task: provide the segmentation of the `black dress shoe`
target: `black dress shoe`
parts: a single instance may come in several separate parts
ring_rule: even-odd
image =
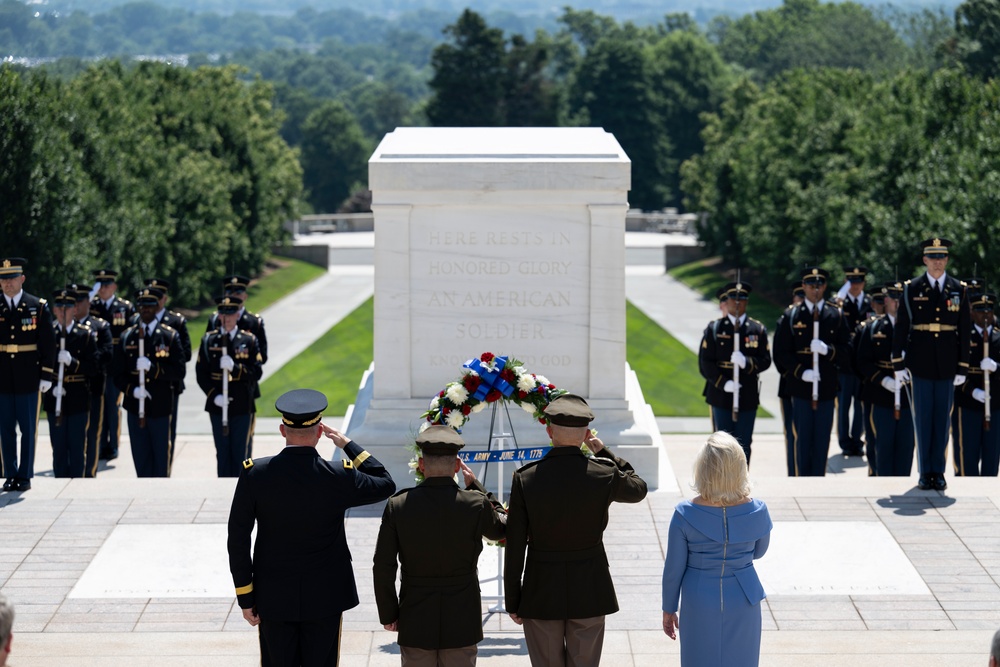
[[[3,491],[8,492],[16,490],[16,483],[14,479],[7,479],[3,486]]]
[[[947,484],[943,474],[935,474],[933,482],[933,489],[939,491],[943,491],[947,489]]]
[[[31,484],[30,480],[18,480],[16,483],[16,490],[21,492],[26,491],[31,489]]]
[[[919,479],[918,484],[918,488],[921,490],[933,490],[933,481],[930,476],[921,475]]]

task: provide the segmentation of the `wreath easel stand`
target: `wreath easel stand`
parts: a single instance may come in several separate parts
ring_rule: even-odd
[[[507,403],[503,401],[503,412],[498,409],[501,402],[497,401],[492,404],[490,435],[487,450],[488,456],[484,464],[482,477],[483,483],[487,479],[490,460],[490,455],[494,450],[494,443],[496,443],[496,451],[513,450],[518,450],[516,438]],[[505,604],[503,572],[503,565],[504,553],[498,546],[496,575],[480,580],[480,584],[496,582],[497,595],[486,595],[482,596],[484,600],[496,601],[494,605],[488,608],[490,613],[505,612]],[[501,458],[497,463],[497,491],[494,495],[500,503],[504,503],[504,462]],[[508,439],[512,446],[508,447]]]

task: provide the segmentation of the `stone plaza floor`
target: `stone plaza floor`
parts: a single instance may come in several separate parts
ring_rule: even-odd
[[[984,666],[992,633],[1000,624],[1000,490],[996,479],[952,478],[947,493],[916,491],[914,478],[868,478],[861,460],[831,456],[826,478],[789,479],[784,476],[782,436],[765,434],[755,440],[752,470],[756,495],[768,503],[775,525],[769,552],[757,565],[769,596],[763,604],[762,665],[846,665],[862,667],[902,662],[912,665]],[[41,472],[29,493],[0,493],[0,590],[17,605],[12,661],[17,667],[69,665],[257,665],[256,633],[243,620],[233,596],[226,557],[225,528],[234,481],[214,478],[214,452],[209,435],[180,435],[172,479],[135,480],[127,448],[93,480],[56,480]],[[679,646],[660,630],[660,575],[672,508],[681,497],[690,496],[690,463],[705,434],[664,434],[663,451],[678,490],[655,490],[639,505],[614,505],[605,539],[621,610],[608,618],[603,665],[679,665]],[[394,665],[400,660],[393,636],[379,625],[371,588],[371,560],[382,507],[378,505],[351,511],[346,525],[362,604],[345,614],[341,665]],[[495,609],[497,600],[484,599],[482,665],[529,665],[521,629]],[[480,565],[484,595],[496,594],[497,549],[487,547]],[[259,435],[254,456],[273,454],[282,444],[276,436]],[[275,432],[270,420],[261,420],[258,434]],[[47,447],[39,447],[39,470],[46,468]],[[326,442],[320,452],[330,457],[333,446]],[[485,482],[495,489],[494,470]]]

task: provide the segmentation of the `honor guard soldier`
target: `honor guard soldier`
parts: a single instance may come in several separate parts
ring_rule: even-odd
[[[105,394],[106,385],[113,358],[114,347],[110,324],[104,320],[90,313],[90,289],[84,285],[76,283],[68,285],[66,289],[76,294],[74,314],[75,321],[90,328],[96,336],[98,352],[98,363],[96,369],[88,375],[87,381],[90,389],[90,406],[86,440],[84,478],[96,477],[98,462],[99,444],[102,440]]]
[[[638,503],[646,496],[648,487],[628,462],[612,454],[588,428],[595,415],[582,397],[566,393],[550,402],[545,410],[552,447],[542,459],[527,464],[513,473],[509,504],[505,556],[506,609],[514,623],[522,624],[532,666],[572,664],[581,667],[600,665],[606,616],[619,610],[602,538],[609,519],[608,508],[612,502]],[[594,457],[587,458],[580,448],[585,443]]]
[[[859,379],[851,364],[844,364],[839,375],[839,381],[837,429],[840,448],[846,456],[862,456],[864,452],[862,439],[863,427],[863,410],[861,404],[861,388]],[[851,339],[855,335],[858,325],[866,321],[873,311],[870,298],[864,291],[868,269],[860,266],[844,267],[848,288],[840,302],[841,307]]]
[[[54,336],[51,313],[44,300],[23,291],[25,258],[12,257],[0,260],[0,286],[4,295],[0,302],[0,452],[0,474],[5,480],[3,491],[25,491],[30,489],[33,478],[40,396],[51,388],[55,357]],[[17,433],[19,429],[21,436],[19,458]]]
[[[100,352],[96,333],[88,325],[75,322],[77,293],[75,288],[58,290],[52,296],[51,304],[56,321],[54,332],[58,351],[56,359],[57,367],[53,389],[44,395],[44,405],[47,415],[53,455],[53,473],[56,478],[82,478],[85,472],[87,432],[91,405],[91,378],[98,372]]]
[[[113,349],[118,347],[121,334],[130,326],[135,310],[130,301],[120,298],[117,294],[117,280],[118,272],[110,269],[100,269],[93,272],[98,293],[91,301],[91,315],[109,323],[111,331]],[[105,383],[103,421],[98,448],[100,460],[112,460],[118,457],[121,427],[120,422],[120,411],[122,395],[110,374]]]
[[[258,627],[263,665],[337,666],[343,611],[357,606],[359,602],[344,525],[344,513],[350,508],[385,500],[395,491],[395,484],[383,465],[353,441],[320,421],[328,403],[322,393],[305,388],[284,393],[274,404],[282,416],[280,431],[287,445],[275,456],[246,461],[236,486],[228,524],[228,554],[238,603],[247,622]],[[326,461],[315,449],[322,434],[343,451],[344,461]],[[258,535],[251,555],[251,536],[256,523]]]
[[[178,313],[167,309],[167,305],[171,283],[164,279],[154,278],[145,280],[145,285],[159,290],[162,294],[159,304],[159,309],[156,314],[156,318],[161,324],[165,324],[172,328],[179,334],[180,342],[184,355],[184,363],[191,362],[193,354],[192,344],[185,317]],[[182,378],[175,383],[173,400],[172,417],[170,425],[170,446],[172,452],[175,447],[180,394],[186,389]]]
[[[200,343],[196,367],[197,382],[206,395],[205,410],[209,413],[217,455],[217,473],[219,477],[238,477],[243,468],[242,462],[251,457],[250,439],[258,382],[262,373],[261,358],[256,337],[248,331],[239,330],[237,324],[240,302],[228,295],[216,299],[218,328],[204,335]]]
[[[849,363],[849,333],[840,309],[823,299],[829,278],[829,271],[819,267],[808,267],[801,272],[806,297],[804,302],[790,311],[782,324],[776,330],[774,340],[774,356],[787,371],[789,392],[792,397],[794,444],[794,476],[825,476],[838,384],[838,374],[842,366]]]
[[[267,363],[267,341],[263,318],[259,315],[246,310],[246,301],[248,297],[248,289],[250,278],[239,275],[230,275],[223,278],[223,295],[237,299],[240,303],[240,309],[238,313],[238,328],[253,333],[257,340],[263,363]],[[219,314],[213,314],[209,320],[206,332],[212,331],[218,328],[217,318]]]
[[[472,472],[457,456],[464,443],[460,435],[447,425],[432,425],[417,435],[416,444],[420,451],[418,466],[425,478],[417,487],[401,491],[389,499],[383,514],[374,555],[373,575],[375,596],[380,622],[386,630],[398,633],[402,664],[410,667],[471,666],[476,664],[477,645],[483,638],[481,601],[477,568],[484,538],[498,540],[504,537],[505,510],[479,483]],[[396,590],[397,558],[401,568],[400,596]],[[465,488],[461,490],[453,477],[462,472]]]
[[[884,286],[879,286],[878,288],[869,292],[872,309],[867,320],[859,324],[851,341],[851,357],[853,361],[853,365],[859,379],[862,397],[860,403],[863,413],[863,421],[865,437],[864,453],[867,460],[870,476],[876,476],[876,459],[875,436],[872,430],[871,413],[872,415],[871,405],[865,401],[864,396],[868,390],[866,386],[868,379],[858,370],[858,348],[861,336],[866,327],[871,325],[876,319],[884,315],[884,304],[885,294],[883,290]]]
[[[912,466],[914,447],[914,428],[909,398],[910,388],[897,382],[892,361],[892,352],[899,305],[903,290],[903,283],[891,282],[882,287],[885,314],[862,328],[858,335],[857,350],[857,367],[863,378],[863,400],[870,413],[871,431],[869,445],[875,451],[869,454],[869,471],[876,476],[909,476]]]
[[[699,350],[699,370],[706,381],[705,390],[706,401],[711,407],[713,431],[721,430],[733,435],[743,448],[749,466],[754,425],[759,401],[759,374],[770,367],[771,361],[766,327],[760,322],[745,315],[752,286],[745,282],[731,282],[721,290],[726,297],[727,315],[710,323],[704,332]],[[738,389],[738,401],[734,404],[734,396]]]
[[[995,327],[994,311],[997,300],[994,293],[980,292],[970,298],[971,312],[973,329],[970,333],[970,350],[968,380],[956,388],[955,405],[958,427],[953,437],[955,473],[961,476],[997,476],[1000,463],[1000,410],[1000,383],[996,383],[996,389],[991,386],[1000,360],[1000,332]]]
[[[115,382],[124,395],[124,406],[128,416],[129,436],[137,477],[169,477],[173,451],[169,438],[175,387],[184,377],[186,370],[179,334],[171,327],[157,321],[155,316],[163,293],[154,288],[145,288],[136,294],[136,304],[139,309],[139,321],[123,333],[115,353],[113,364]]]
[[[787,375],[790,369],[783,367],[778,358],[773,358],[774,365],[779,374],[778,395],[781,402],[783,429],[786,451],[787,474],[794,477],[794,432],[792,418],[792,401],[788,386],[789,381]],[[805,293],[800,279],[791,286],[792,303],[786,308],[778,319],[776,325],[776,330],[783,326],[792,309],[802,303],[805,298]]]
[[[920,244],[927,273],[906,282],[898,314],[893,347],[893,360],[897,381],[912,377],[913,394],[912,398],[920,478],[917,486],[924,490],[945,490],[947,486],[944,475],[954,393],[954,387],[964,383],[969,370],[970,310],[963,283],[945,273],[952,241],[935,236]]]

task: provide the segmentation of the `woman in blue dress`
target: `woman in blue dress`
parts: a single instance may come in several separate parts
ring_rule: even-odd
[[[760,601],[766,596],[752,561],[761,557],[767,550],[772,523],[765,503],[751,498],[745,454],[739,444],[730,434],[721,431],[713,434],[697,456],[694,469],[696,498],[678,503],[670,524],[662,582],[663,630],[672,639],[681,634],[681,667],[757,667],[759,659],[761,622]]]

